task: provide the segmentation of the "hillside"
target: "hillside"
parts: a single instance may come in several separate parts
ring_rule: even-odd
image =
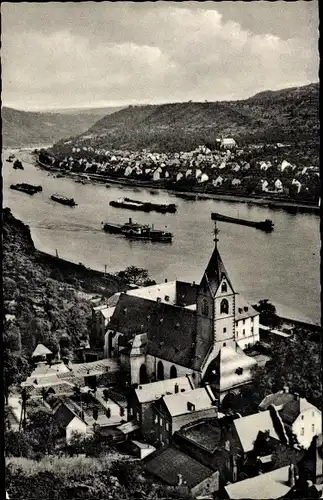
[[[118,108],[79,109],[65,110],[58,112],[51,111],[45,112],[29,112],[3,107],[1,111],[2,125],[3,147],[24,147],[45,144],[51,144],[61,139],[80,134],[85,131],[103,116],[113,112]]]
[[[222,102],[206,102],[200,103],[190,102],[158,105],[130,106],[115,113],[106,116],[91,126],[87,132],[80,134],[74,142],[83,143],[114,149],[136,149],[147,148],[161,151],[191,150],[200,144],[214,143],[216,137],[225,136],[232,136],[239,142],[245,143],[258,142],[280,142],[319,141],[319,84],[315,83],[306,86],[276,91],[262,92],[246,100]]]

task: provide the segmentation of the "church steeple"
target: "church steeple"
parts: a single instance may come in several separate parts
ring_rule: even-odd
[[[216,224],[216,221],[214,221],[214,228],[213,232],[214,236],[214,249],[212,255],[206,268],[201,282],[200,287],[205,290],[206,286],[214,297],[217,292],[220,284],[223,278],[225,278],[234,293],[234,290],[228,274],[226,270],[220,255],[218,248],[219,235],[219,231]]]

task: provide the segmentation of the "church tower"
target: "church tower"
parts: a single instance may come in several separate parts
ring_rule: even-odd
[[[228,274],[222,261],[218,248],[218,231],[215,221],[214,234],[214,240],[215,244],[213,252],[200,284],[197,296],[197,305],[196,310],[197,318],[197,322],[196,326],[197,330],[195,350],[195,366],[201,366],[202,358],[203,360],[213,347],[212,358],[216,356],[221,348],[228,346],[236,348],[235,337],[236,295]]]

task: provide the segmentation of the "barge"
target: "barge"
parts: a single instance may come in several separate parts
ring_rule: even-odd
[[[269,232],[273,231],[274,227],[274,223],[270,219],[266,219],[263,221],[251,221],[233,217],[227,216],[217,213],[211,213],[211,219],[216,221],[220,221],[237,224],[253,227],[260,229],[264,231]]]
[[[154,211],[161,213],[168,213],[166,212],[175,213],[178,207],[174,204],[159,204],[151,202],[145,202],[125,197],[123,198],[119,198],[110,202],[111,206],[119,208],[124,208],[134,210],[147,212]]]
[[[60,203],[64,205],[72,206],[77,206],[77,204],[73,198],[68,198],[58,194],[53,194],[51,197],[52,200],[56,202]]]
[[[173,237],[172,233],[159,229],[155,229],[153,225],[151,226],[132,222],[131,217],[128,222],[124,224],[104,223],[103,229],[107,232],[117,234],[121,234],[129,239],[143,240],[147,240],[155,242],[160,242],[171,243]]]
[[[42,186],[36,186],[29,184],[25,183],[21,183],[19,184],[12,184],[10,187],[11,189],[27,193],[28,194],[33,195],[38,192],[42,191]]]

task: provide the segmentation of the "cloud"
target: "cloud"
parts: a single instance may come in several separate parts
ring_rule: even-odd
[[[10,14],[3,13],[2,57],[3,85],[3,103],[17,103],[16,107],[40,106],[75,106],[101,102],[120,104],[143,102],[233,99],[243,98],[261,90],[282,88],[294,81],[296,86],[318,80],[318,53],[315,43],[315,35],[311,38],[297,35],[287,39],[272,33],[254,33],[250,28],[246,29],[236,20],[224,18],[224,14],[213,8],[182,6],[152,4],[147,8],[129,3],[115,4],[92,4],[90,8],[85,9],[76,4],[60,4],[58,8],[47,11],[52,15],[43,17],[49,6],[42,5],[32,23],[30,5],[26,4],[25,17],[16,14],[16,26],[10,26]],[[44,20],[43,26],[38,25],[39,18]]]

